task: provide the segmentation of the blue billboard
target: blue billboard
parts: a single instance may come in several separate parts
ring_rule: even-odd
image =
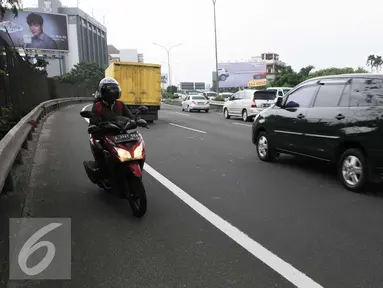
[[[226,63],[218,63],[218,72],[219,88],[228,88],[249,87],[253,87],[262,86],[266,85],[266,80],[267,72],[266,63],[262,62],[235,62],[231,63],[230,62]]]

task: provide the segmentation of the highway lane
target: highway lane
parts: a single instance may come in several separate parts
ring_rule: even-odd
[[[188,193],[259,242],[301,271],[307,274],[325,287],[376,287],[382,280],[379,272],[382,257],[381,240],[382,211],[383,200],[380,194],[359,195],[348,192],[340,185],[331,166],[313,161],[286,156],[282,156],[280,161],[272,164],[262,163],[257,158],[255,148],[251,142],[251,128],[237,124],[251,125],[240,120],[225,120],[222,115],[215,113],[184,113],[191,116],[179,115],[180,107],[164,106],[161,117],[164,127],[167,122],[207,132],[203,134],[176,127],[167,127],[176,131],[170,136],[177,144],[168,149],[169,141],[161,136],[165,127],[158,128],[158,132],[146,134],[146,139],[156,141],[156,149],[161,149],[161,154],[152,154],[149,161],[162,173],[182,187],[188,187]],[[207,178],[209,184],[205,185]]]
[[[324,287],[377,287],[383,278],[379,268],[383,258],[381,246],[382,198],[348,193],[342,188],[324,165],[283,156],[279,163],[269,164],[259,162],[250,137],[251,128],[241,121],[224,119],[218,113],[182,113],[179,107],[164,106],[160,114],[160,120],[143,132],[148,150],[148,164],[204,205]],[[74,257],[72,282],[59,287],[98,287],[112,283],[112,287],[121,287],[128,282],[134,287],[293,287],[290,283],[239,246],[179,200],[149,175],[145,175],[149,200],[148,215],[140,221],[131,218],[122,202],[101,192],[87,180],[82,167],[82,159],[91,157],[87,143],[86,124],[77,116],[81,106],[57,112],[45,125],[32,176],[31,187],[34,193],[28,205],[33,216],[71,216],[73,221]]]
[[[132,217],[127,203],[103,192],[97,187],[89,182],[83,169],[82,160],[91,158],[86,130],[87,125],[79,115],[82,106],[78,106],[61,110],[50,116],[44,124],[38,145],[31,176],[29,196],[26,203],[27,208],[26,212],[33,217],[72,217],[72,281],[49,281],[22,283],[12,281],[10,287],[156,287],[278,287],[294,287],[289,282],[250,254],[192,210],[145,172],[144,178],[148,196],[148,213],[141,221]],[[149,140],[147,144],[151,154],[156,154],[156,145]],[[145,134],[155,133],[156,128],[145,132]]]

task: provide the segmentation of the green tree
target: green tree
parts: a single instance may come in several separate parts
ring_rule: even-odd
[[[360,73],[368,73],[368,71],[361,67],[355,69],[350,67],[340,68],[333,67],[329,68],[323,69],[313,72],[314,66],[310,65],[306,67],[301,68],[299,72],[295,72],[291,67],[292,66],[287,66],[280,69],[279,73],[277,73],[274,81],[269,85],[276,87],[293,87],[306,80],[317,77],[331,75],[347,74]]]
[[[367,59],[366,63],[368,67],[370,67],[372,73],[374,71],[374,67],[377,73],[379,73],[380,70],[383,65],[383,60],[382,56],[378,55],[374,55],[372,54],[368,56]]]
[[[6,10],[10,9],[16,18],[18,16],[18,12],[22,7],[22,5],[21,0],[0,0],[0,12],[1,18],[4,17]]]
[[[83,85],[90,89],[97,89],[99,81],[105,77],[105,70],[101,66],[96,63],[92,62],[82,62],[75,65],[69,73],[62,75],[64,76],[54,77],[54,78],[63,82],[74,84],[78,84]]]

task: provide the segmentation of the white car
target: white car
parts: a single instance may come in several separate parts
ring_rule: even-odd
[[[236,92],[230,99],[224,103],[223,110],[224,116],[227,120],[232,116],[237,117],[241,117],[244,121],[248,121],[253,118],[257,115],[262,111],[270,106],[275,103],[276,95],[275,91],[271,91],[265,90],[259,91],[251,89],[247,89]]]
[[[288,91],[289,91],[293,88],[289,87],[270,87],[265,90],[275,91],[277,96],[280,97],[284,97]]]
[[[210,105],[209,102],[204,96],[200,95],[188,95],[185,99],[181,104],[182,111],[186,111],[185,110],[189,112],[194,111],[199,111],[204,110],[205,112],[209,112]]]

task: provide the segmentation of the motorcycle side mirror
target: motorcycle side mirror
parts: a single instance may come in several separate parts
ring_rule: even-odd
[[[138,110],[139,108],[139,111],[145,112],[149,110],[147,106],[139,106]]]
[[[137,123],[138,126],[146,128],[148,126],[147,122],[143,119],[139,119],[138,118]]]
[[[82,111],[81,110],[80,115],[85,118],[89,118],[93,117],[94,114],[90,111]]]

